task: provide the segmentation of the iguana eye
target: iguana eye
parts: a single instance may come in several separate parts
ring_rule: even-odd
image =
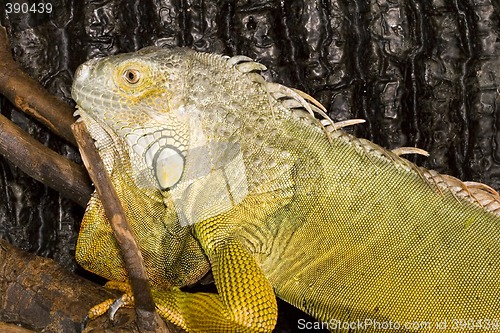
[[[141,77],[141,72],[135,69],[128,69],[124,71],[123,76],[126,81],[130,84],[134,84],[138,83]]]

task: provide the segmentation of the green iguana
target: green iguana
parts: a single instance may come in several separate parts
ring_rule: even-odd
[[[277,314],[276,295],[327,324],[332,331],[379,331],[384,329],[434,331],[451,331],[467,329],[491,331],[500,329],[500,201],[497,193],[482,184],[468,183],[418,167],[405,159],[368,141],[351,136],[340,129],[344,124],[332,124],[319,103],[303,92],[264,80],[259,73],[266,67],[243,56],[227,57],[178,48],[147,48],[140,51],[86,62],[76,72],[72,93],[79,108],[77,112],[88,127],[119,195],[142,252],[158,312],[164,318],[190,332],[270,332],[275,325]],[[112,281],[127,282],[126,272],[99,198],[94,194],[86,210],[77,245],[77,259],[83,267]],[[211,268],[218,293],[185,293],[178,288],[198,282]]]

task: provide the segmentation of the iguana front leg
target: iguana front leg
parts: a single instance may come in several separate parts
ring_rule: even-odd
[[[209,255],[212,265],[212,271],[219,294],[203,293],[186,293],[177,288],[169,290],[163,290],[153,289],[153,296],[158,313],[166,320],[180,327],[189,332],[211,333],[234,332],[271,332],[275,325],[277,318],[277,305],[273,288],[252,256],[238,241],[230,239],[214,248]],[[131,306],[130,288],[124,283],[111,281],[106,286],[110,288],[127,292],[123,306]],[[93,309],[102,315],[104,302]]]
[[[271,332],[275,325],[277,317],[277,308],[276,299],[271,285],[254,259],[246,249],[237,240],[227,240],[222,244],[218,245],[209,256],[212,263],[212,268],[218,294],[200,293],[190,294],[178,290],[170,291],[155,291],[153,295],[158,311],[162,317],[190,332]]]

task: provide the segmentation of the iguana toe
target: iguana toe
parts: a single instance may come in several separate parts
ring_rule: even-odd
[[[104,285],[108,289],[117,290],[123,292],[123,295],[117,299],[108,299],[94,306],[89,310],[87,315],[81,325],[86,325],[87,320],[93,320],[109,311],[110,320],[114,320],[114,316],[119,309],[123,307],[134,307],[134,299],[132,295],[132,291],[130,286],[128,283],[117,281],[109,281]]]
[[[89,320],[93,320],[106,313],[113,303],[115,301],[112,299],[108,299],[92,307],[88,312],[87,317]]]
[[[133,307],[134,305],[134,299],[132,295],[133,294],[125,293],[119,298],[114,301],[109,307],[109,317],[111,321],[114,321],[114,317],[116,313],[120,308],[125,307]]]

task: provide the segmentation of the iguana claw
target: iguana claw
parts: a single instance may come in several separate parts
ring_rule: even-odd
[[[78,332],[83,332],[89,321],[89,315],[87,314],[83,319],[80,324],[80,331]]]
[[[114,301],[109,307],[108,311],[110,320],[113,321],[116,313],[120,308],[125,307],[133,307],[134,303],[133,295],[126,293],[119,298]]]
[[[108,310],[110,320],[113,321],[116,313],[124,304],[122,298],[119,298],[115,300]]]

